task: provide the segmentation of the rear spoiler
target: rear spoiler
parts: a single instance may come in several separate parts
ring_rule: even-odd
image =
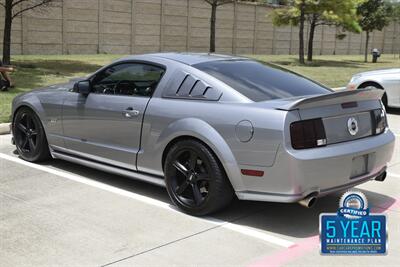
[[[305,109],[331,105],[347,103],[352,102],[366,101],[371,100],[380,100],[384,92],[383,90],[371,89],[361,89],[357,90],[345,90],[322,95],[312,96],[299,99],[279,106],[278,109],[285,110]]]

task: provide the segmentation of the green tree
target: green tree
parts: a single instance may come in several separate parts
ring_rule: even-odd
[[[308,46],[307,61],[312,61],[313,57],[313,47],[315,31],[318,26],[326,25],[331,26],[340,26],[346,30],[349,31],[360,33],[361,29],[357,21],[357,5],[364,0],[321,0],[319,1],[312,1],[307,7],[306,14],[307,20],[310,26],[309,31],[308,42]]]
[[[220,6],[226,4],[235,2],[235,0],[203,0],[206,2],[210,5],[211,5],[211,9],[210,26],[210,44],[209,51],[210,53],[214,53],[215,52],[216,34],[216,15],[218,6]]]
[[[400,23],[400,1],[398,0],[387,0],[386,4],[390,6],[391,12],[390,16],[392,21],[399,23]]]
[[[222,5],[235,2],[238,0],[203,0],[211,6],[210,28],[210,45],[209,52],[214,54],[216,45],[215,46],[216,40],[216,24],[217,8]],[[244,2],[262,2],[262,0],[241,0]]]
[[[390,2],[392,10],[391,19],[397,26],[395,27],[399,27],[400,25],[400,1],[394,0],[393,0]],[[400,45],[398,48],[399,56],[400,59]],[[392,41],[395,42],[395,40]],[[394,39],[396,38],[395,36]]]
[[[277,26],[290,25],[299,26],[299,61],[301,64],[305,64],[304,53],[304,30],[306,10],[307,6],[311,0],[294,0],[288,3],[288,7],[276,9],[273,14],[273,24]]]
[[[357,12],[359,16],[359,23],[363,31],[366,32],[366,41],[364,55],[364,61],[367,62],[368,60],[368,50],[370,34],[372,31],[376,30],[380,31],[386,26],[390,23],[392,13],[392,9],[390,5],[386,2],[382,0],[368,0],[358,6]]]
[[[308,47],[307,60],[312,61],[314,37],[316,27],[321,26],[321,25],[340,26],[348,30],[360,32],[361,30],[357,22],[357,6],[362,0],[293,0],[287,3],[289,7],[278,9],[274,12],[274,16],[273,20],[274,24],[278,26],[292,24],[290,25],[299,26],[299,59],[302,64],[304,61],[304,26],[305,22],[309,22],[310,28],[308,39]]]
[[[3,64],[10,64],[11,45],[12,23],[15,18],[19,16],[23,13],[29,10],[36,9],[41,7],[48,6],[54,0],[0,0],[0,6],[4,8],[5,13],[4,22],[3,49]]]
[[[393,4],[393,13],[392,17],[395,21],[400,22],[400,2],[396,2],[398,3]]]

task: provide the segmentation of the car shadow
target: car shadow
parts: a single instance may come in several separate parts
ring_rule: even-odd
[[[344,191],[319,198],[314,206],[308,209],[296,203],[283,203],[261,202],[238,201],[231,206],[227,210],[213,216],[217,218],[224,218],[224,213],[241,209],[237,207],[243,206],[242,210],[260,208],[257,212],[239,219],[233,219],[233,223],[271,232],[293,237],[298,238],[304,238],[314,236],[319,233],[319,217],[321,213],[336,213],[338,208],[340,198]],[[394,204],[396,200],[391,197],[367,190],[361,190],[357,188],[356,190],[362,191],[366,195],[369,202],[369,207],[375,212],[381,212]]]
[[[321,198],[320,197],[313,207],[309,209],[301,206],[296,203],[279,203],[247,201],[240,201],[236,199],[225,209],[204,218],[212,223],[216,219],[220,221],[225,221],[262,231],[266,231],[296,238],[304,238],[314,236],[318,234],[319,224],[319,215],[322,213],[336,213],[340,197],[343,192],[338,192]],[[53,168],[77,175],[127,191],[137,194],[155,199],[170,204],[171,208],[175,209],[170,200],[165,188],[128,178],[100,171],[79,165],[60,160],[53,160],[42,163],[41,165]],[[382,207],[375,212],[381,212],[394,204],[396,200],[388,196],[366,190],[361,190],[367,197],[369,201],[369,207],[373,209],[377,207]]]
[[[387,110],[386,110],[388,114],[396,115],[400,115],[400,108],[387,108]]]

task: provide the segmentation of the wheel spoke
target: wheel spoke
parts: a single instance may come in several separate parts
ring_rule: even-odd
[[[183,174],[186,176],[184,177],[188,176],[188,171],[186,167],[184,165],[177,161],[176,160],[173,164],[174,167]]]
[[[35,130],[31,132],[31,136],[35,136],[38,135],[38,131]]]
[[[22,132],[26,134],[27,133],[27,129],[22,123],[18,123],[17,126],[18,129],[22,131]]]
[[[29,146],[31,151],[34,150],[35,150],[36,146],[36,145],[33,140],[32,138],[27,138],[29,143]]]
[[[26,127],[27,129],[31,129],[32,125],[32,122],[30,116],[26,115]]]
[[[23,142],[22,141],[21,149],[26,149],[27,143],[28,145],[28,137],[25,136],[25,138]]]
[[[192,183],[192,188],[194,200],[196,205],[200,204],[201,203],[203,198],[202,197],[200,190],[197,184],[195,182],[193,185]]]
[[[208,174],[197,174],[197,181],[210,181],[210,178]]]
[[[191,151],[190,154],[190,156],[188,161],[188,165],[191,170],[194,170],[197,164],[197,159],[198,157],[196,153]]]
[[[182,195],[185,190],[186,190],[189,185],[189,183],[186,179],[185,182],[181,185],[178,187],[177,187],[176,191],[175,191],[177,195]]]

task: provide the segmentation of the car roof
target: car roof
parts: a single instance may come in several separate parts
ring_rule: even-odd
[[[129,56],[123,59],[123,60],[153,58],[159,58],[166,59],[182,63],[188,65],[193,65],[206,62],[222,60],[243,60],[248,58],[234,56],[230,55],[215,54],[205,53],[188,53],[184,52],[180,53],[176,52],[172,52],[170,53],[157,53],[147,54],[135,56]]]

